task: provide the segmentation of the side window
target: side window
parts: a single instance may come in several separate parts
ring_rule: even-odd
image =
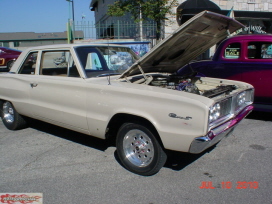
[[[224,57],[227,59],[238,59],[240,57],[241,51],[241,44],[239,43],[231,43],[231,45],[230,43],[226,49],[225,48]]]
[[[272,59],[272,43],[263,43],[261,47],[261,58],[268,59]]]
[[[259,42],[249,42],[248,47],[248,56],[247,54],[248,59],[272,59],[272,43],[270,42],[263,42],[257,41]]]
[[[80,76],[71,54],[69,51],[46,51],[42,53],[42,58],[41,63],[40,74],[43,75],[55,76],[72,77],[78,77]]]
[[[257,53],[258,55],[257,48],[257,44],[253,42],[252,42],[248,44],[248,53],[247,57],[250,59],[254,59],[258,58]]]
[[[21,74],[33,74],[33,75],[35,74],[36,64],[36,63],[38,52],[31,52],[33,53],[29,53],[23,64],[20,69],[18,73]]]

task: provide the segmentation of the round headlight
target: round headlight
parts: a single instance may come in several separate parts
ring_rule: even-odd
[[[210,114],[209,118],[210,122],[212,122],[216,120],[220,117],[220,104],[218,103],[216,104],[210,108]]]
[[[246,94],[247,93],[243,92],[239,94],[237,98],[238,107],[239,106],[240,106],[244,104],[246,100]]]

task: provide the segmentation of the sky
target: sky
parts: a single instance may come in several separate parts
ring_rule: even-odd
[[[66,24],[69,18],[72,18],[72,4],[65,0],[0,0],[0,32],[34,32],[38,33],[47,32],[61,32],[66,31]],[[74,11],[75,21],[82,21],[82,15],[84,15],[86,21],[94,22],[94,12],[90,11],[89,7],[91,0],[74,0]]]

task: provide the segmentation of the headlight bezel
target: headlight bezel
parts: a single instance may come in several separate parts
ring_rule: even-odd
[[[209,129],[213,127],[217,126],[230,119],[235,115],[239,113],[242,109],[249,105],[253,104],[254,93],[254,89],[252,88],[253,89],[249,89],[241,91],[235,94],[230,95],[226,98],[219,100],[215,101],[209,108],[209,113],[208,120],[209,124],[208,127]],[[219,110],[218,105],[220,106],[220,114],[218,114]]]
[[[236,97],[235,112],[236,113],[238,112],[245,107],[253,103],[254,94],[254,90],[245,90],[247,91],[243,91],[239,93]]]
[[[210,107],[209,114],[209,123],[211,123],[215,121],[220,118],[220,111],[221,107],[219,102],[216,103],[212,106]]]

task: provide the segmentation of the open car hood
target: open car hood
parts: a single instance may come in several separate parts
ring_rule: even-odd
[[[214,45],[227,37],[231,33],[245,26],[244,25],[233,19],[223,15],[207,11],[203,11],[187,21],[169,36],[152,48],[148,53],[138,60],[127,70],[119,77],[122,78],[142,73],[138,66],[140,66],[144,73],[155,72],[165,72],[172,73],[188,63]]]

